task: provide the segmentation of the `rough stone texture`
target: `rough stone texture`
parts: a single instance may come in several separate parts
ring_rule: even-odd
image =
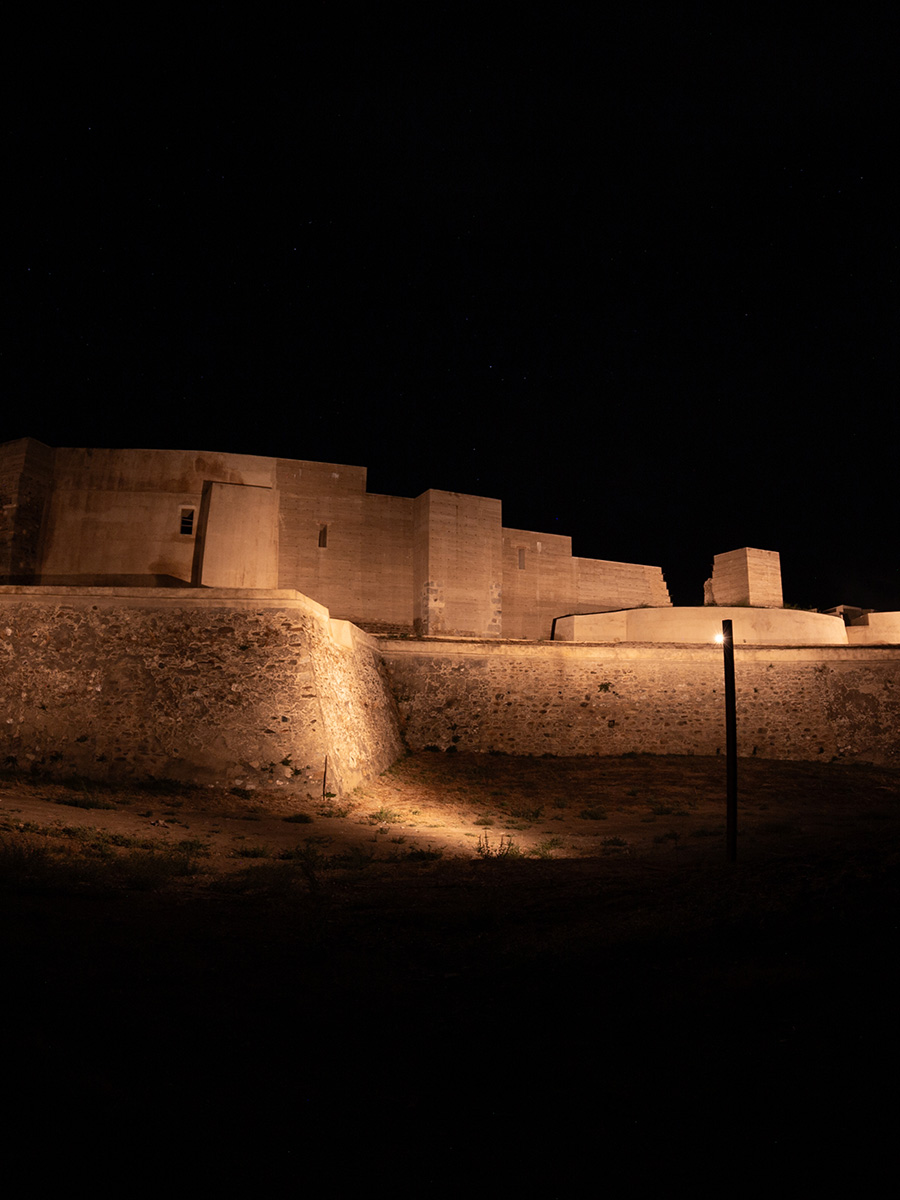
[[[783,603],[779,552],[745,548],[715,555],[712,578],[704,584],[704,603],[708,605],[726,606],[735,605],[781,608]]]
[[[383,647],[409,748],[526,754],[615,755],[632,752],[702,754],[725,753],[722,651],[712,646],[587,646],[560,644],[536,646],[482,642],[435,642],[386,642]],[[900,764],[900,651],[862,647],[738,648],[735,655],[739,755],[788,759],[845,759],[887,764]]]
[[[296,593],[243,594],[188,591],[59,590],[3,587],[0,591],[0,759],[14,762],[21,768],[91,778],[163,777],[255,787],[272,785],[319,794],[327,755],[329,791],[344,792],[387,768],[401,751],[394,706],[375,640],[343,623],[330,621],[326,610]]]
[[[42,773],[123,780],[151,777],[319,793],[327,756],[329,791],[345,792],[388,767],[401,751],[400,722],[409,748],[526,754],[723,753],[723,654],[714,646],[531,644],[498,641],[386,640],[380,643],[296,592],[0,587],[0,760]],[[738,648],[736,654],[739,753],[791,759],[845,759],[890,764],[900,763],[900,648],[849,646]]]

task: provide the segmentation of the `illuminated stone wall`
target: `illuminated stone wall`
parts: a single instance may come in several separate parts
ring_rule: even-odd
[[[292,591],[246,594],[181,590],[2,588],[0,594],[0,761],[56,775],[119,779],[155,777],[320,794],[326,755],[330,791],[346,791],[387,768],[400,752],[396,714],[375,640],[344,622],[329,621],[327,610]]]
[[[0,587],[0,761],[27,771],[88,779],[164,778],[319,795],[327,756],[329,791],[344,793],[387,768],[402,751],[401,729],[409,748],[538,755],[616,755],[634,752],[713,755],[724,752],[722,652],[714,646],[541,644],[492,640],[376,640],[296,592],[157,589],[70,589]],[[874,646],[740,647],[736,653],[739,754],[773,758],[860,761],[900,765],[900,649]]]
[[[197,536],[199,548],[194,557],[193,580],[201,586],[219,588],[278,588],[278,517],[277,492],[270,487],[211,482],[204,485]]]
[[[769,608],[729,607],[697,607],[643,608],[562,618],[556,622],[554,636],[557,641],[589,642],[672,643],[712,643],[717,635],[722,635],[722,620],[732,620],[734,645],[750,644],[791,646],[851,644],[847,628],[840,617],[815,612]]]
[[[369,629],[413,629],[413,499],[367,493],[365,468],[278,459],[276,476],[279,495],[279,587],[296,588],[326,606],[334,616],[366,625]]]
[[[275,472],[268,460],[248,456],[180,451],[59,449],[54,451],[53,488],[43,521],[43,542],[36,583],[78,586],[104,586],[118,583],[153,586],[167,581],[181,587],[191,584],[204,484],[209,481],[271,492]],[[235,536],[228,549],[219,542],[214,552],[216,573],[226,570],[228,556],[236,564],[247,552],[242,540]],[[182,533],[181,517],[184,509],[195,513],[191,533]]]
[[[295,589],[328,607],[332,615],[373,631],[549,639],[554,616],[647,604],[670,604],[661,569],[572,557],[571,538],[503,528],[501,500],[436,490],[426,491],[416,499],[368,493],[365,467],[202,451],[50,448],[28,438],[0,446],[0,581],[58,586],[233,587]]]
[[[383,647],[409,748],[521,754],[612,755],[635,752],[712,755],[725,752],[722,650],[712,646],[584,646],[569,644],[533,645],[481,642],[384,642]],[[854,760],[900,765],[900,649],[825,646],[812,648],[737,648],[735,656],[739,754],[783,759]]]
[[[582,614],[642,605],[672,606],[661,568],[657,567],[573,557],[571,537],[503,528],[503,612],[502,633],[505,638],[550,639],[554,619],[567,614]]]
[[[745,547],[740,549],[715,555],[712,578],[704,584],[704,604],[722,606],[749,606],[781,608],[783,603],[780,564],[780,556],[778,552]]]
[[[900,612],[891,612],[877,613],[873,612],[860,615],[846,629],[848,641],[851,645],[874,644],[889,644],[900,645]]]
[[[500,636],[503,624],[502,596],[503,584],[501,506],[499,500],[429,489],[415,501],[414,567],[415,591],[415,629],[423,635],[448,634],[467,636]]]

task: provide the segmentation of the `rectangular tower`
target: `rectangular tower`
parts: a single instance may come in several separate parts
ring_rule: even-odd
[[[500,637],[502,630],[502,551],[501,502],[497,500],[431,489],[416,498],[414,513],[414,615],[416,631],[423,635],[432,634],[484,637]]]
[[[777,608],[783,607],[780,565],[780,556],[778,552],[749,548],[743,548],[714,556],[713,577],[706,582],[704,589],[704,603],[708,605],[725,606],[743,606]]]

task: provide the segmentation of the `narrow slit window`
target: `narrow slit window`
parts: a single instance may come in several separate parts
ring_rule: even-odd
[[[518,551],[518,570],[525,570],[525,549],[521,548]]]
[[[192,508],[182,508],[180,518],[180,534],[189,536],[193,534],[194,526],[194,520],[195,510]]]
[[[327,548],[327,537],[328,525],[322,525],[319,527],[318,540],[318,548]]]

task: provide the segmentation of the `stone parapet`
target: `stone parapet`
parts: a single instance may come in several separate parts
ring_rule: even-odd
[[[632,609],[620,612],[575,615],[557,619],[554,630],[554,640],[582,642],[689,643],[712,643],[717,635],[722,635],[722,620],[732,620],[734,645],[847,645],[849,631],[840,617],[802,610],[741,607],[706,607]]]

